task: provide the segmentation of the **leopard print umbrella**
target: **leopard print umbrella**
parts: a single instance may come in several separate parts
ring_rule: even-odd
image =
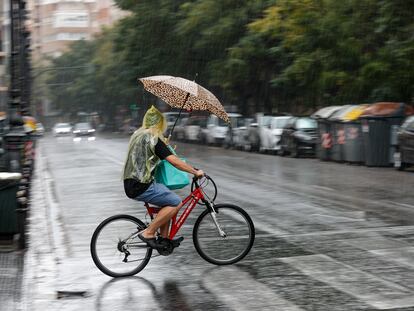
[[[145,89],[161,99],[171,106],[177,108],[182,108],[188,110],[201,110],[208,111],[222,119],[226,122],[229,122],[229,118],[223,107],[219,101],[211,92],[194,82],[183,78],[170,76],[152,76],[139,79],[143,84]]]

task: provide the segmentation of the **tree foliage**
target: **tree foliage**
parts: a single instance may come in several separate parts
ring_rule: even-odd
[[[93,40],[76,42],[69,51],[52,62],[55,67],[86,66],[81,70],[70,70],[56,71],[49,80],[54,102],[58,106],[69,111],[84,110],[96,110],[111,116],[120,105],[144,100],[150,96],[140,88],[135,80],[139,77],[161,74],[181,76],[198,82],[214,92],[224,104],[235,104],[244,114],[258,111],[304,113],[319,107],[334,104],[353,104],[383,100],[412,102],[414,93],[414,20],[412,16],[414,0],[226,0],[118,0],[116,4],[132,13]],[[71,83],[64,87],[59,84],[63,81]]]

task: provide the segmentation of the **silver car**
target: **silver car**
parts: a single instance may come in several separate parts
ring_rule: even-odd
[[[259,131],[260,139],[260,150],[258,151],[265,152],[275,152],[281,148],[279,144],[281,137],[283,129],[291,117],[287,116],[275,116],[273,117],[269,117],[264,120],[264,122],[260,128],[260,133]]]
[[[55,136],[68,135],[72,134],[72,126],[68,123],[57,123],[53,128],[53,135]]]
[[[210,115],[207,122],[207,126],[206,131],[202,134],[204,135],[203,139],[204,139],[206,143],[211,144],[222,145],[225,140],[227,133],[229,129],[229,125],[226,122],[214,115]],[[234,119],[241,118],[241,114],[235,113],[228,113],[229,118],[230,122],[234,122]]]
[[[192,117],[190,118],[189,118],[186,124],[184,131],[185,140],[191,142],[197,142],[201,140],[201,134],[202,128],[206,128],[207,120],[207,118]]]

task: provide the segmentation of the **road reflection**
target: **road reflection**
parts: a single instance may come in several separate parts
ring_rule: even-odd
[[[147,279],[140,277],[128,277],[122,278],[112,279],[104,284],[99,291],[95,304],[96,311],[115,310],[143,310],[147,311],[158,310],[172,310],[189,311],[193,309],[189,305],[183,292],[177,282],[170,280],[164,282],[160,289],[157,290],[156,286]]]
[[[147,311],[154,310],[159,310],[160,306],[156,298],[157,294],[155,286],[149,281],[141,277],[128,277],[122,278],[112,279],[104,284],[99,291],[95,305],[96,311],[115,310],[143,310]]]
[[[92,136],[90,137],[75,137],[73,138],[73,142],[89,141],[95,141],[96,139],[96,137]]]

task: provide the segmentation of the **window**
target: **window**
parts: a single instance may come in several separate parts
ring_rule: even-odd
[[[272,128],[277,129],[281,129],[285,127],[289,120],[289,118],[274,118],[272,122]]]
[[[268,127],[271,123],[272,117],[270,116],[263,116],[261,120],[261,125],[264,127]]]
[[[317,127],[317,123],[314,119],[308,118],[302,118],[298,119],[296,124],[297,128],[302,129],[316,129]]]
[[[54,22],[54,26],[55,28],[64,27],[77,27],[84,28],[89,26],[89,16],[87,12],[56,12],[55,15]]]
[[[220,118],[218,120],[218,126],[223,127],[227,127],[228,125],[229,124]]]
[[[236,127],[241,127],[246,126],[246,119],[242,118],[237,118],[236,121]]]
[[[60,33],[56,35],[56,40],[59,41],[75,41],[85,39],[87,39],[88,35],[87,33]]]
[[[410,118],[412,119],[410,120],[407,126],[407,130],[411,132],[414,132],[414,118]]]

